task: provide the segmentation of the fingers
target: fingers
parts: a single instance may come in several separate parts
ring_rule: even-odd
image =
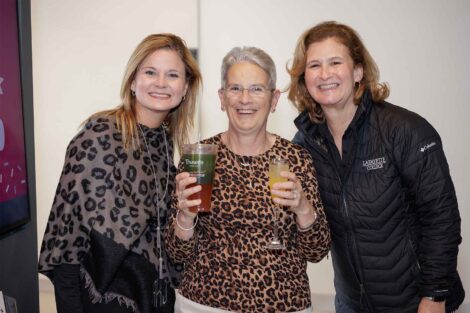
[[[281,171],[281,176],[286,178],[289,180],[286,182],[281,182],[274,184],[271,191],[272,195],[278,196],[272,200],[279,205],[289,206],[293,208],[298,207],[300,203],[303,196],[303,190],[299,180],[295,174],[291,172]]]
[[[274,202],[278,204],[283,205],[295,207],[299,206],[301,199],[303,195],[302,191],[300,191],[296,189],[287,190],[277,189],[272,189],[271,191],[272,195],[276,196],[278,196],[274,198]]]
[[[282,177],[284,177],[288,179],[288,181],[275,183],[272,187],[273,190],[280,190],[289,191],[291,192],[290,196],[288,195],[282,195],[278,195],[283,197],[292,199],[295,198],[292,192],[296,190],[301,193],[302,189],[300,182],[295,174],[291,172],[283,171],[280,173]]]
[[[176,196],[178,201],[177,205],[179,210],[183,211],[185,215],[189,217],[189,216],[193,217],[197,215],[197,214],[189,211],[189,207],[190,208],[194,206],[200,205],[201,201],[200,199],[196,199],[192,200],[188,199],[191,195],[201,191],[202,187],[198,185],[189,186],[196,183],[196,178],[190,176],[190,174],[186,172],[183,172],[176,175]]]

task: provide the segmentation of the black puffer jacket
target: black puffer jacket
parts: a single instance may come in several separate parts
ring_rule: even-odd
[[[296,118],[295,123],[299,130],[293,141],[309,150],[314,160],[322,198],[330,225],[332,238],[332,257],[335,275],[335,286],[337,294],[349,306],[359,312],[416,312],[421,296],[447,295],[447,311],[455,310],[463,301],[464,291],[456,269],[458,248],[461,241],[460,230],[460,217],[453,185],[439,135],[425,119],[414,113],[388,103],[373,103],[367,91],[349,128],[354,142],[351,151],[354,155],[346,170],[343,182],[328,152],[328,146],[319,129],[320,125],[311,122],[307,112],[303,112]]]

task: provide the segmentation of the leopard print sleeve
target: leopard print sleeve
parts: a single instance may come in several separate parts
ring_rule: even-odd
[[[298,149],[299,156],[297,159],[299,163],[295,168],[296,175],[300,178],[303,189],[309,201],[311,201],[317,217],[312,227],[305,231],[297,230],[297,242],[299,251],[308,262],[318,262],[324,258],[330,249],[330,241],[331,243],[330,231],[319,192],[315,169],[311,158],[307,151],[302,148]]]
[[[173,192],[171,200],[170,209],[170,215],[168,227],[165,232],[164,235],[167,252],[172,260],[179,263],[183,263],[191,257],[196,251],[196,237],[197,227],[195,230],[194,234],[192,238],[188,240],[183,240],[176,236],[175,231],[175,227],[178,227],[176,223],[177,203],[177,198],[174,192]],[[183,172],[182,163],[180,162],[178,169],[178,173]]]

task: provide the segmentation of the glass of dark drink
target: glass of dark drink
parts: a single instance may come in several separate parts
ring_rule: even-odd
[[[196,177],[197,179],[196,183],[188,186],[190,188],[195,185],[199,185],[202,187],[201,191],[189,196],[188,200],[201,199],[201,204],[197,206],[193,206],[189,210],[193,212],[210,212],[211,206],[212,185],[217,151],[217,145],[209,144],[201,144],[197,143],[195,144],[187,144],[183,146],[183,154],[182,159],[184,166],[184,171],[189,172],[191,176]]]

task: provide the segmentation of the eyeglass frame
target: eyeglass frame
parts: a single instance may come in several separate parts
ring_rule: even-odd
[[[242,96],[246,90],[248,91],[248,95],[253,98],[260,98],[267,94],[267,93],[271,92],[271,93],[277,89],[275,88],[269,88],[262,85],[256,84],[251,85],[246,88],[242,87],[242,86],[237,84],[233,84],[226,87],[221,88],[220,90],[222,90],[226,93],[229,98],[238,98]],[[252,93],[257,91],[253,88],[258,88],[256,87],[260,87],[264,90],[259,92],[261,93],[259,94],[254,94]],[[240,89],[235,91],[229,89],[233,87],[239,87]]]

